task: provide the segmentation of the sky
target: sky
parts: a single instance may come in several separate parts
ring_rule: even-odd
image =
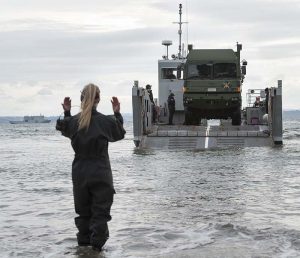
[[[132,113],[131,91],[134,80],[138,80],[140,86],[151,84],[155,96],[157,96],[157,60],[166,53],[161,40],[172,40],[173,44],[168,51],[172,54],[178,53],[178,25],[172,23],[178,21],[178,4],[183,3],[183,20],[188,21],[188,25],[183,25],[183,42],[193,44],[195,48],[236,48],[236,41],[243,44],[241,58],[248,60],[247,73],[243,87],[243,104],[246,105],[245,94],[249,88],[261,88],[277,86],[277,80],[283,80],[283,109],[300,109],[300,0],[212,0],[208,1],[200,0],[112,0],[108,1],[98,0],[0,0],[1,11],[0,20],[0,116],[18,116],[43,114],[47,116],[62,114],[61,102],[65,96],[71,96],[74,113],[79,110],[80,90],[90,82],[99,85],[101,92],[101,100],[98,110],[105,114],[112,114],[110,100],[111,96],[118,96],[121,103],[121,112]]]

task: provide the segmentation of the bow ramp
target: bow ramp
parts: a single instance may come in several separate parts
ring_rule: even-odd
[[[268,101],[263,101],[263,103],[268,103],[268,114],[266,114],[266,107],[262,105],[255,106],[252,100],[255,99],[255,94],[264,90],[250,90],[247,97],[249,101],[248,106],[243,109],[241,113],[241,125],[236,126],[232,125],[231,120],[202,120],[199,125],[184,125],[184,113],[175,113],[174,120],[175,125],[168,125],[168,110],[164,109],[160,110],[160,115],[154,113],[155,107],[150,98],[147,90],[138,86],[138,82],[135,82],[132,91],[133,117],[133,126],[134,142],[137,148],[163,149],[180,150],[184,149],[189,150],[236,147],[254,147],[282,145],[282,82],[278,80],[278,87],[269,88]]]
[[[218,125],[209,125],[209,121],[207,126],[197,126],[175,125],[172,126],[168,125],[154,125],[151,133],[144,137],[140,147],[148,148],[171,149],[205,149],[222,147],[235,146],[241,147],[262,146],[270,145],[272,144],[267,126],[259,125],[230,126]]]

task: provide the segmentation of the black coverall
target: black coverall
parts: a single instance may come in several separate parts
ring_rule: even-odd
[[[169,125],[172,125],[173,123],[173,118],[175,111],[175,99],[173,94],[170,94],[168,98],[168,99],[167,103],[168,101],[169,117]]]
[[[79,114],[71,117],[70,112],[65,112],[65,117],[63,121],[63,126],[60,130],[63,135],[71,139],[71,144],[75,153],[75,157],[72,164],[72,176],[75,211],[79,216],[75,218],[75,223],[78,229],[77,238],[79,245],[91,245],[97,248],[101,248],[105,243],[109,236],[107,222],[111,220],[110,209],[113,202],[113,196],[115,192],[114,188],[111,168],[108,153],[108,142],[113,142],[123,139],[126,132],[123,127],[123,119],[120,113],[117,113],[113,116],[106,116],[93,109],[90,125],[87,132],[86,129],[78,130],[78,122]]]

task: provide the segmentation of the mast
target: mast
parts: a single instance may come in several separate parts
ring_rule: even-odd
[[[182,4],[179,4],[179,22],[174,22],[172,23],[179,24],[179,29],[178,31],[179,39],[178,56],[179,59],[183,58],[182,57],[182,42],[181,44],[182,40],[182,24],[184,23],[188,23],[186,22],[182,22]]]
[[[181,57],[181,45],[182,29],[182,4],[179,4],[179,28],[178,32],[179,36],[179,49],[178,56],[180,60]]]

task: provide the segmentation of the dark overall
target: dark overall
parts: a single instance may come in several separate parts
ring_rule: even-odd
[[[78,229],[77,238],[79,245],[91,245],[96,248],[101,249],[109,237],[107,222],[111,220],[110,211],[113,200],[114,190],[112,174],[108,153],[108,142],[112,142],[120,140],[124,138],[125,132],[123,128],[123,119],[121,114],[117,113],[113,116],[106,116],[93,109],[90,125],[88,131],[85,129],[78,131],[78,121],[79,115],[71,117],[67,111],[63,121],[64,125],[61,131],[63,135],[71,139],[71,143],[75,153],[75,157],[72,166],[72,175],[75,210],[79,216],[75,218],[75,223]]]
[[[169,125],[172,125],[173,123],[173,118],[175,111],[175,99],[173,94],[170,94],[168,98],[168,102],[167,100],[168,104],[169,116]]]

